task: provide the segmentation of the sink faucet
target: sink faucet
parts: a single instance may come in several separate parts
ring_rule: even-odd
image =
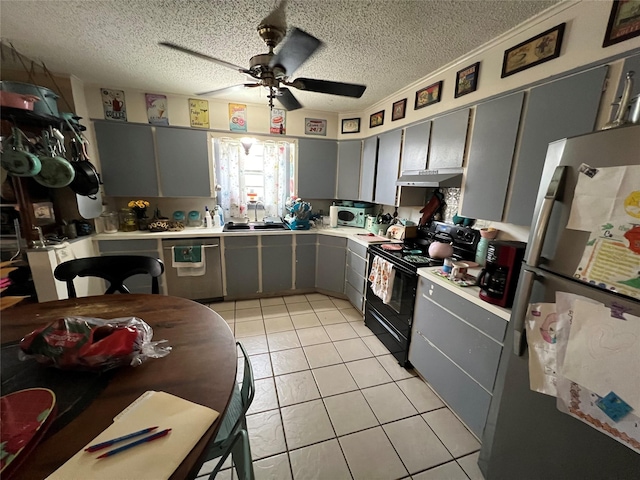
[[[256,201],[255,204],[254,209],[255,207],[255,222],[259,221],[258,220],[257,212],[259,204],[263,206],[264,209],[264,203],[261,201]]]
[[[32,229],[37,231],[39,239],[38,241],[34,241],[33,243],[33,247],[36,248],[44,248],[45,246],[45,240],[43,236],[41,227],[35,226],[33,226]]]

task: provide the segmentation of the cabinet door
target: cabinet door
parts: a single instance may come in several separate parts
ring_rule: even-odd
[[[431,150],[429,156],[428,168],[433,169],[462,167],[469,119],[469,109],[464,109],[459,111],[443,116],[433,120],[431,135]]]
[[[501,221],[506,199],[506,195],[517,136],[524,97],[524,91],[477,105],[465,180],[464,193],[460,215],[471,218]]]
[[[344,141],[338,142],[338,160],[337,183],[337,198],[342,199],[358,200],[359,196],[360,170],[361,158],[361,140],[354,140],[352,141]]]
[[[424,170],[427,168],[427,159],[431,127],[431,122],[429,121],[405,128],[404,150],[403,148],[401,172],[407,171]]]
[[[565,78],[534,88],[529,92],[525,117],[523,123],[519,150],[512,182],[510,203],[505,222],[519,225],[531,225],[532,218],[548,145],[550,142],[564,138],[589,133],[594,129],[604,81],[609,67],[605,66]]]
[[[224,239],[225,249],[225,263],[227,296],[233,297],[237,297],[249,295],[255,295],[259,289],[259,270],[257,236],[250,237],[227,237]]]
[[[334,199],[336,191],[337,149],[337,142],[328,140],[300,139],[298,143],[298,196],[303,198],[314,199]]]
[[[181,128],[161,127],[156,127],[156,135],[157,157],[162,195],[169,197],[211,197],[209,159],[207,140],[208,132]]]
[[[378,138],[376,136],[364,140],[360,182],[360,195],[359,199],[365,201],[373,202],[374,194],[374,190],[376,174],[376,162],[378,146]]]
[[[262,291],[265,293],[284,292],[282,291],[292,290],[292,264],[293,260],[292,235],[277,235],[271,236],[263,235],[262,238]]]
[[[295,269],[296,273],[295,289],[312,289],[315,287],[316,265],[317,235],[296,235],[296,265]]]
[[[100,160],[101,175],[104,186],[105,194],[111,196],[158,197],[158,188],[152,127],[147,125],[112,123],[98,121],[94,123]]]
[[[334,237],[320,237],[320,242],[318,245],[316,271],[316,287],[333,292],[344,293],[346,258],[346,239]],[[332,244],[326,244],[322,242],[328,240],[333,240]]]
[[[391,205],[396,205],[396,181],[398,177],[402,136],[402,129],[389,132],[379,135],[379,144],[377,160],[377,167],[375,193],[375,202],[380,204]]]

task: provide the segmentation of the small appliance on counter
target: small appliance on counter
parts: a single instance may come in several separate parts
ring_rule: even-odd
[[[374,208],[364,208],[352,207],[338,206],[338,211],[337,215],[338,217],[337,224],[340,226],[349,226],[361,228],[365,228],[366,216],[374,213]],[[378,233],[377,231],[373,233]]]
[[[307,230],[311,228],[310,220],[312,216],[312,208],[311,204],[299,198],[286,204],[287,209],[290,213],[285,218],[285,220],[291,230]]]
[[[512,306],[521,267],[527,243],[514,241],[490,241],[487,250],[486,265],[478,277],[478,285],[481,289],[478,295],[481,299],[489,303],[508,308]]]

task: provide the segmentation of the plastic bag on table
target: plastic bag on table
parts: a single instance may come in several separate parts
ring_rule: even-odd
[[[160,358],[169,354],[172,347],[159,345],[167,341],[152,341],[153,329],[141,319],[136,317],[117,318],[108,320],[88,317],[65,317],[52,322],[45,326],[35,330],[23,338],[20,343],[21,359],[34,358],[41,363],[63,369],[90,370],[107,370],[125,365],[138,366],[148,358]]]

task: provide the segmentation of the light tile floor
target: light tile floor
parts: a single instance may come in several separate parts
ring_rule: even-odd
[[[399,365],[363,322],[362,315],[343,300],[315,293],[311,294],[210,304],[229,324],[236,337],[248,351],[254,371],[256,394],[247,419],[256,480],[319,479],[388,480],[410,478],[425,480],[459,479],[483,480],[477,464],[479,442],[440,400],[424,381]],[[215,479],[236,479],[235,470],[226,467]],[[204,479],[216,463],[208,462],[200,472]],[[238,381],[242,381],[242,361],[239,357]]]

